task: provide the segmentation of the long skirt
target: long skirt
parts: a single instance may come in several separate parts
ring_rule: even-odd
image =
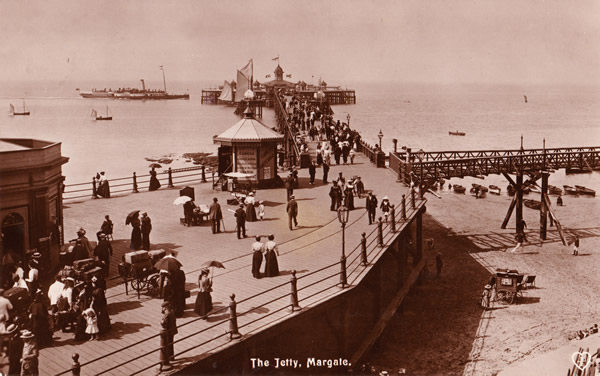
[[[279,275],[279,269],[278,264],[277,257],[274,251],[270,250],[269,252],[268,250],[265,256],[266,260],[265,267],[265,276],[268,277],[274,277]]]
[[[196,297],[196,301],[195,303],[194,310],[200,317],[208,315],[212,309],[212,298],[209,292],[199,292]]]
[[[257,220],[257,217],[255,209],[253,205],[246,205],[246,221],[251,222],[253,222]]]
[[[252,274],[254,278],[259,278],[261,277],[260,272],[263,256],[261,251],[255,251],[253,252],[252,265]]]
[[[161,187],[161,183],[160,182],[156,177],[157,176],[151,176],[149,186],[149,191],[153,191],[158,189]]]
[[[137,250],[141,248],[142,246],[142,235],[140,227],[135,226],[137,227],[133,227],[133,229],[131,235],[130,249],[134,249]]]

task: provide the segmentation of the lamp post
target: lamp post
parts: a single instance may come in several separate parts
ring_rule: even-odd
[[[379,147],[382,152],[382,139],[384,135],[383,134],[381,128],[378,134],[379,142]]]
[[[420,199],[423,199],[423,164],[424,152],[421,148],[416,154],[420,162],[420,171],[419,190],[419,195]]]
[[[346,119],[347,117],[347,122],[349,128],[350,126],[350,122],[351,116],[348,112]]]
[[[338,209],[338,219],[342,227],[342,254],[340,263],[341,267],[340,276],[340,283],[342,288],[344,288],[348,285],[347,282],[346,266],[345,243],[345,226],[348,221],[349,217],[349,211],[347,207],[343,206]]]

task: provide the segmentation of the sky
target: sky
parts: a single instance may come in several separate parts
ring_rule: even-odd
[[[136,85],[139,79],[161,81],[160,65],[164,66],[169,81],[209,81],[218,84],[235,78],[236,71],[253,58],[255,80],[266,81],[265,75],[273,72],[277,57],[286,74],[292,74],[291,81],[323,79],[332,84],[349,82],[474,83],[537,84],[600,84],[600,2],[595,0],[568,1],[560,0],[474,0],[454,1],[436,0],[328,1],[256,0],[102,1],[78,0],[74,1],[0,0],[2,47],[0,51],[0,81],[46,80],[63,82],[112,80]]]

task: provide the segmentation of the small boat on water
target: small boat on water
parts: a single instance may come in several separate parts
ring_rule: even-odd
[[[524,205],[529,208],[536,210],[539,210],[541,207],[541,202],[537,200],[525,199],[523,201],[523,205]]]
[[[466,188],[461,185],[456,184],[454,185],[453,186],[454,192],[464,194],[466,192]]]
[[[583,168],[575,167],[568,167],[570,168],[566,168],[566,173],[569,174],[577,174],[588,173],[592,173],[593,170],[591,168],[587,167],[581,167]]]
[[[566,194],[577,195],[578,195],[577,189],[574,187],[567,185],[563,185],[564,190]]]
[[[25,116],[29,116],[30,114],[29,108],[28,110],[26,107],[24,99],[23,102],[23,109],[21,112],[17,111],[15,111],[15,107],[11,104],[10,105],[10,111],[13,116],[17,116],[20,115]]]
[[[106,120],[107,121],[112,120],[112,115],[109,114],[108,106],[106,106],[106,116],[99,115],[96,110],[92,109],[91,117],[95,117],[95,120],[102,121],[102,120]]]
[[[555,186],[551,185],[549,185],[548,188],[549,194],[557,195],[561,195],[563,190]]]
[[[495,185],[489,185],[489,192],[492,194],[500,195],[501,191],[501,188]]]
[[[456,131],[449,131],[449,135],[458,136],[464,136],[467,134],[464,132],[459,132],[458,130]]]
[[[532,192],[537,193],[541,193],[541,188],[539,186],[535,185],[529,185],[528,187],[531,193]]]
[[[584,195],[595,196],[595,191],[584,186],[576,185],[575,184],[576,192],[579,194]]]

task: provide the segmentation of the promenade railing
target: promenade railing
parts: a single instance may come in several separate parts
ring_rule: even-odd
[[[289,123],[288,118],[288,114],[283,104],[279,95],[274,95],[275,101],[274,108],[276,115],[277,121],[280,128],[280,131],[284,133],[285,142],[291,144],[291,150],[286,150],[286,153],[291,151],[291,154],[287,156],[288,158],[288,163],[291,165],[299,165],[300,152],[300,148],[297,142],[296,136],[298,132],[293,129]]]
[[[219,177],[214,170],[202,165],[175,169],[169,168],[162,171],[157,171],[157,178],[161,185],[159,189],[172,188],[193,183],[212,182],[217,181]],[[151,174],[138,175],[134,172],[131,177],[109,178],[110,196],[118,196],[148,190]],[[102,198],[99,194],[99,182],[94,176],[90,182],[71,184],[66,184],[63,193],[63,200],[80,200],[92,198]]]
[[[173,341],[176,351],[175,358],[179,358],[183,355],[195,350],[201,349],[202,354],[219,351],[233,339],[239,338],[244,329],[255,331],[268,327],[291,316],[303,306],[313,305],[338,294],[342,291],[352,289],[360,280],[371,265],[370,261],[377,259],[384,253],[395,238],[423,207],[426,201],[420,199],[413,192],[394,208],[390,221],[382,222],[380,217],[374,229],[369,234],[363,234],[360,242],[353,248],[346,252],[346,260],[325,265],[318,269],[297,277],[293,270],[291,282],[282,283],[237,301],[232,294],[229,306],[213,310],[208,316],[208,321],[198,318],[177,326],[180,337]],[[161,347],[151,346],[149,341],[159,338],[159,333],[134,343],[81,363],[77,362],[77,372],[83,370],[83,374],[145,374],[150,370],[162,364],[159,358]],[[132,349],[136,355],[125,361],[111,360],[110,357],[118,353]],[[342,272],[340,268],[345,261],[348,285],[339,282]],[[137,370],[131,373],[136,361],[144,358],[148,358]],[[280,252],[284,254],[296,251],[280,244]],[[221,317],[229,311],[228,318],[221,318],[211,322],[211,318]],[[104,364],[108,367],[97,372],[99,362]],[[365,211],[353,221],[364,220]],[[56,375],[69,374],[73,370],[67,369]],[[413,265],[418,264],[417,256],[413,252]],[[257,318],[248,318],[250,313],[260,314]],[[197,329],[195,324],[202,323],[202,328]],[[91,365],[95,365],[96,371],[89,370]],[[190,328],[191,332],[184,332]],[[335,289],[329,293],[325,292]]]

